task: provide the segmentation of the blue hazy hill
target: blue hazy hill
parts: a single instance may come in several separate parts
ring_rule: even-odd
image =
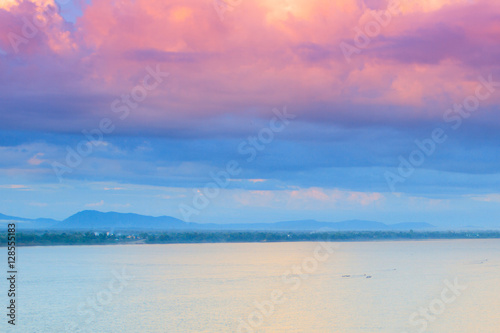
[[[27,219],[0,214],[0,224],[5,224],[11,221],[17,222],[17,229],[30,229],[37,230],[41,229],[52,230],[76,230],[80,231],[87,230],[141,230],[145,231],[190,230],[222,230],[226,231],[237,230],[255,231],[259,230],[274,231],[315,231],[319,230],[330,231],[391,231],[426,230],[435,229],[433,225],[426,223],[409,223],[387,224],[379,222],[362,220],[350,220],[338,222],[322,222],[314,220],[306,220],[286,221],[271,223],[240,223],[226,224],[204,223],[189,223],[170,216],[160,216],[156,217],[130,213],[106,212],[101,212],[93,210],[86,210],[77,213],[62,221],[58,221],[50,219]]]

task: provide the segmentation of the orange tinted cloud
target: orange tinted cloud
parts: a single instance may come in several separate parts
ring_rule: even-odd
[[[499,5],[492,1],[445,0],[399,1],[400,15],[394,15],[366,47],[353,54],[351,62],[347,62],[339,46],[342,42],[354,45],[355,35],[389,7],[389,1],[262,0],[241,2],[225,15],[222,22],[212,4],[196,0],[173,1],[140,0],[136,1],[95,1],[88,5],[73,27],[55,13],[36,38],[20,46],[21,56],[39,62],[36,69],[16,68],[10,83],[17,84],[44,82],[34,89],[41,92],[60,87],[73,93],[86,95],[88,106],[74,115],[86,119],[109,111],[109,101],[102,102],[99,96],[113,96],[127,92],[143,78],[145,67],[157,64],[172,74],[170,79],[153,93],[142,106],[140,117],[134,119],[134,126],[159,127],[221,116],[225,114],[243,115],[250,111],[262,115],[268,107],[285,103],[293,106],[302,119],[313,121],[322,120],[351,123],[364,120],[384,122],[386,117],[440,119],[444,108],[471,92],[479,74],[487,74],[496,63],[500,50],[497,41],[500,25],[496,18],[500,11]],[[21,17],[53,4],[52,0],[19,3],[13,0],[3,0],[0,5],[2,9],[0,28],[0,48],[11,55],[12,49],[6,35],[15,26],[20,34],[23,23]],[[499,96],[484,102],[489,105],[500,101]]]

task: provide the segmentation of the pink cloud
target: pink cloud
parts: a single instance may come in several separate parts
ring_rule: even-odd
[[[90,208],[95,207],[99,207],[104,205],[104,200],[101,200],[101,201],[93,203],[89,203],[85,205],[85,207],[89,207]]]
[[[86,7],[74,26],[64,21],[59,13],[52,11],[45,24],[34,37],[19,45],[19,53],[14,53],[8,34],[13,31],[22,36],[23,18],[55,5],[52,0],[20,2],[9,0],[0,5],[0,47],[7,55],[1,55],[0,69],[4,75],[0,82],[8,86],[4,93],[10,97],[36,95],[52,117],[42,117],[30,124],[21,124],[14,114],[9,122],[20,126],[65,130],[94,124],[102,115],[110,112],[110,104],[113,99],[128,92],[144,78],[146,66],[158,64],[172,75],[141,104],[140,110],[122,124],[121,129],[136,127],[164,130],[220,118],[229,113],[234,115],[263,114],[272,106],[289,104],[303,121],[349,123],[400,121],[412,121],[416,119],[440,119],[445,106],[469,93],[478,75],[490,73],[500,54],[498,43],[500,5],[492,1],[401,1],[401,15],[394,17],[368,47],[353,57],[353,63],[347,63],[339,47],[340,42],[352,42],[356,27],[362,27],[373,18],[374,11],[386,9],[388,1],[336,1],[316,0],[246,1],[227,14],[222,22],[211,4],[193,0],[181,1],[140,0],[131,2],[96,1]],[[19,112],[37,113],[37,107],[24,107]],[[500,102],[500,96],[484,102],[490,105]]]
[[[315,187],[303,188],[292,190],[270,190],[250,191],[236,194],[235,201],[245,206],[268,207],[286,207],[293,210],[298,209],[327,209],[366,206],[378,203],[385,199],[383,194],[375,192],[360,192],[337,189],[327,189]]]

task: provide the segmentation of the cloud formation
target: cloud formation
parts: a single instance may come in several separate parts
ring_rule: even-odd
[[[0,177],[5,184],[48,184],[57,181],[50,163],[66,159],[68,148],[75,149],[87,132],[100,127],[102,119],[111,119],[114,128],[82,163],[66,177],[71,181],[111,181],[107,192],[122,192],[120,183],[195,189],[206,182],[210,171],[220,170],[232,158],[239,159],[237,146],[269,123],[272,108],[285,105],[298,117],[263,150],[255,162],[246,166],[240,181],[231,182],[229,189],[243,191],[232,197],[249,205],[265,206],[269,199],[296,203],[298,207],[333,204],[338,200],[376,209],[376,204],[388,201],[383,171],[398,168],[398,155],[407,156],[415,147],[415,139],[423,140],[437,127],[446,129],[450,139],[398,190],[409,195],[449,195],[459,189],[470,201],[494,202],[500,164],[497,148],[500,141],[500,87],[453,133],[443,117],[447,111],[475,92],[480,77],[491,76],[496,88],[500,81],[499,59],[500,4],[492,0],[336,0],[267,0],[243,1],[220,17],[212,2],[195,0],[75,1],[70,9],[60,7],[54,0],[0,0],[0,166]],[[138,104],[133,99],[148,82],[149,67],[170,74]],[[357,48],[347,59],[341,45]],[[129,105],[126,118],[115,102]],[[99,199],[81,198],[81,206]],[[69,20],[67,12],[82,14]]]
[[[96,1],[84,8],[83,14],[74,24],[64,21],[54,1],[8,1],[1,4],[0,47],[4,53],[0,56],[2,69],[3,97],[8,97],[7,104],[2,106],[3,126],[62,131],[77,131],[79,126],[90,125],[109,111],[109,105],[116,96],[126,93],[143,78],[146,66],[158,64],[173,75],[120,131],[156,130],[161,132],[202,126],[204,120],[215,121],[211,132],[229,132],[222,119],[229,114],[236,119],[263,114],[263,107],[286,103],[293,106],[304,121],[351,125],[361,123],[380,124],[388,121],[395,126],[403,126],[409,122],[440,119],[442,109],[470,92],[479,75],[492,73],[500,50],[497,42],[499,5],[491,1],[399,1],[396,5],[381,1],[339,1],[334,4],[327,1],[251,1],[242,3],[221,22],[210,4],[194,0],[169,2],[145,0],[130,2]],[[354,54],[352,64],[347,63],[339,46],[342,41],[353,43],[357,28],[362,29],[389,6],[396,6],[400,11],[360,54]],[[14,34],[25,39],[14,49],[10,36]],[[38,31],[31,37],[22,35],[32,26]],[[496,95],[486,106],[495,105],[500,99]]]

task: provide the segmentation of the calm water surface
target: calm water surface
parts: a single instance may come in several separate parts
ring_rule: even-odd
[[[72,246],[19,248],[18,323],[14,331],[6,324],[5,313],[0,324],[0,331],[33,332],[300,332],[420,332],[426,327],[426,332],[500,332],[500,240],[446,240],[442,241],[424,241],[327,243],[339,246],[330,253],[316,243],[266,243],[100,246]],[[449,286],[457,282],[460,289],[450,290]],[[6,263],[4,247],[0,259]],[[4,279],[0,287],[6,291],[7,285]]]

